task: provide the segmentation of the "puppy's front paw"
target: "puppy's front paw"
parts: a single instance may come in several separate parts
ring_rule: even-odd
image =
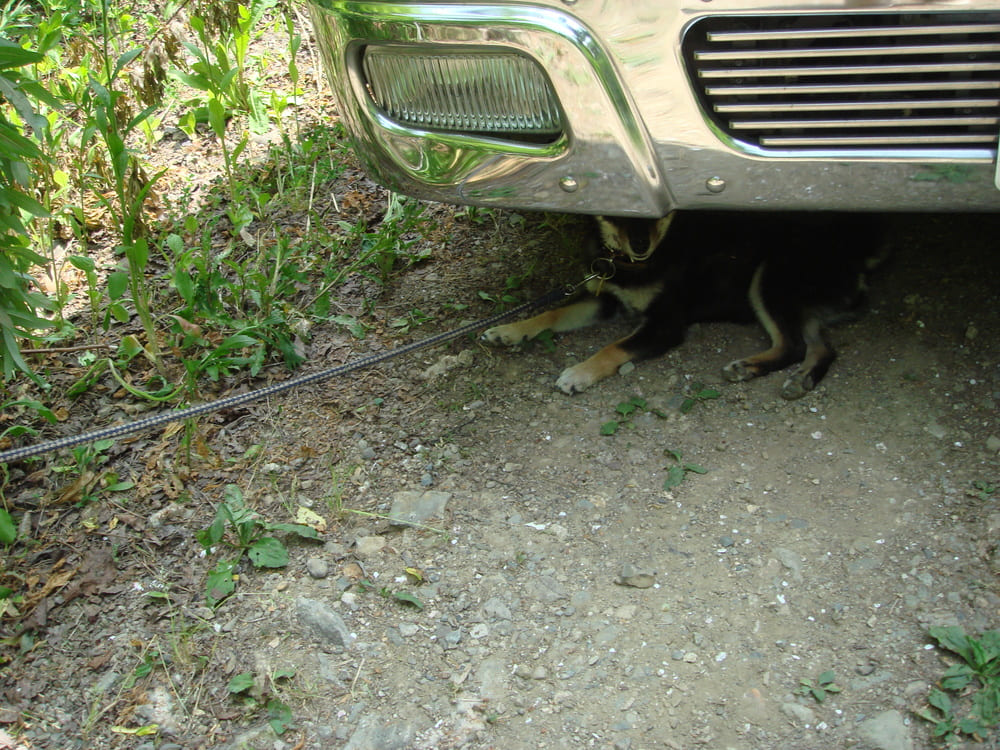
[[[516,329],[516,324],[509,324],[492,327],[486,330],[482,335],[482,340],[492,344],[504,345],[511,346],[522,342],[525,338],[523,334]]]
[[[482,335],[482,340],[492,344],[511,346],[521,343],[529,338],[528,333],[517,323],[512,323],[493,327],[486,330]]]
[[[583,391],[599,379],[586,367],[586,363],[581,363],[564,370],[557,380],[555,386],[563,392],[569,395]]]

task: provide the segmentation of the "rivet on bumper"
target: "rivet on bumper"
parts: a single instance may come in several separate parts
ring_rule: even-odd
[[[720,193],[726,188],[726,183],[724,179],[714,175],[706,180],[706,187],[710,193]]]
[[[559,179],[559,186],[564,192],[571,193],[575,192],[579,188],[579,184],[575,177],[567,175]]]

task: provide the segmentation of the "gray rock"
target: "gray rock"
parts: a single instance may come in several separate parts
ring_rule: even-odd
[[[380,536],[358,536],[355,541],[355,554],[360,558],[364,558],[380,552],[387,542],[385,538]]]
[[[781,704],[780,709],[784,715],[794,722],[801,724],[813,724],[815,721],[815,714],[811,709],[801,704],[794,702],[786,702]]]
[[[925,426],[925,430],[933,436],[939,439],[944,439],[947,435],[947,429],[942,425],[936,421],[932,421]]]
[[[545,602],[551,603],[563,599],[569,599],[569,593],[565,587],[550,576],[540,576],[539,578],[528,581],[525,586],[525,592],[527,596]]]
[[[447,503],[452,497],[452,493],[432,490],[426,491],[403,491],[395,493],[389,515],[395,525],[407,525],[422,524],[433,518],[442,518]]]
[[[312,557],[306,560],[306,568],[308,573],[312,578],[319,579],[326,578],[329,574],[329,565],[327,561],[321,558]]]
[[[634,564],[624,564],[620,574],[614,581],[618,585],[640,588],[651,588],[655,583],[655,573],[637,568]]]
[[[774,555],[785,568],[790,571],[793,582],[800,582],[803,580],[802,573],[802,562],[800,557],[794,552],[786,548],[774,548]]]
[[[903,715],[897,710],[889,710],[861,723],[859,727],[859,734],[863,741],[873,750],[913,750],[913,743],[908,728],[904,722]]]
[[[498,597],[492,597],[483,604],[483,612],[484,616],[494,619],[508,620],[512,619],[512,612],[508,604]]]
[[[352,640],[348,627],[342,618],[327,605],[322,602],[300,597],[296,601],[296,610],[299,622],[319,639],[337,647],[346,648]]]
[[[409,722],[395,723],[372,723],[379,720],[374,718],[365,721],[354,732],[343,750],[404,750],[411,747],[417,731],[416,727]]]

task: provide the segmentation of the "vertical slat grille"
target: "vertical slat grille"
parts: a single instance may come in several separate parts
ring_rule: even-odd
[[[1000,13],[860,13],[828,15],[707,17],[693,24],[684,37],[684,50],[689,77],[710,119],[727,137],[762,150],[845,150],[881,153],[892,150],[957,150],[979,155],[996,148],[1000,129]]]

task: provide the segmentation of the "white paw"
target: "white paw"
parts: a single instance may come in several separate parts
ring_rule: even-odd
[[[556,387],[563,392],[570,395],[581,392],[598,380],[581,363],[564,370],[555,383]]]
[[[482,339],[488,343],[512,346],[523,342],[526,338],[517,325],[518,324],[506,324],[487,329],[482,335]]]

